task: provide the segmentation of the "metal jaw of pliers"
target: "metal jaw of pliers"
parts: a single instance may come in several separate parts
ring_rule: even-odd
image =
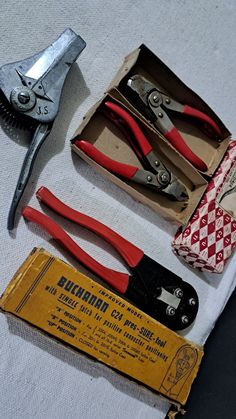
[[[15,214],[20,199],[23,193],[33,168],[33,163],[40,148],[45,139],[51,131],[52,125],[58,112],[62,90],[66,77],[71,66],[85,47],[86,44],[84,40],[70,29],[66,29],[55,42],[47,48],[31,57],[19,62],[8,64],[0,68],[0,88],[3,102],[2,109],[7,111],[7,117],[11,113],[13,125],[16,125],[17,118],[27,127],[31,128],[33,126],[34,132],[32,140],[23,164],[11,206],[8,219],[8,229],[13,230]]]
[[[133,94],[131,96],[136,105],[140,110],[157,128],[174,147],[199,170],[203,171],[207,171],[207,166],[188,146],[179,132],[173,124],[168,114],[169,111],[189,116],[205,124],[210,132],[219,138],[222,136],[220,129],[214,121],[206,114],[198,110],[187,105],[183,105],[166,94],[157,89],[155,85],[139,74],[137,74],[128,78],[127,85],[130,88]]]
[[[36,195],[39,200],[53,211],[72,222],[88,229],[100,236],[114,247],[124,260],[129,269],[130,273],[124,273],[113,270],[102,265],[81,249],[61,227],[50,218],[44,214],[30,207],[25,207],[23,211],[23,215],[26,219],[39,225],[44,229],[80,262],[102,279],[120,294],[125,296],[138,307],[149,315],[173,330],[181,330],[189,326],[194,321],[197,314],[199,305],[197,293],[192,286],[148,256],[143,251],[108,227],[97,220],[71,208],[61,201],[46,188],[42,187],[37,191]]]
[[[132,181],[145,185],[154,189],[158,190],[171,199],[179,201],[185,201],[188,199],[188,195],[186,189],[182,183],[173,175],[161,161],[156,158],[155,154],[151,151],[146,157],[146,159],[153,170],[150,172],[146,170],[138,169],[132,178]]]
[[[89,142],[82,140],[73,140],[74,144],[96,162],[106,169],[127,179],[146,186],[160,192],[170,199],[180,201],[185,201],[189,198],[186,188],[162,162],[155,154],[152,147],[139,126],[130,113],[119,105],[110,101],[104,102],[105,115],[114,123],[119,127],[124,134],[145,169],[143,169],[113,160],[100,151]]]

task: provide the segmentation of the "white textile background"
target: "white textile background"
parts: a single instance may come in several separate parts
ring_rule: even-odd
[[[96,173],[87,164],[71,154],[69,140],[91,105],[100,98],[121,64],[124,56],[142,43],[146,44],[181,78],[194,90],[201,95],[223,120],[232,133],[236,134],[236,98],[234,88],[236,81],[235,61],[236,39],[235,35],[236,1],[192,0],[125,0],[121,1],[77,0],[58,1],[2,0],[0,18],[0,65],[26,58],[50,44],[66,27],[70,27],[84,38],[87,45],[67,80],[60,111],[51,133],[40,151],[28,189],[20,206],[27,203],[35,207],[39,207],[34,193],[39,186],[44,185],[50,188],[57,196],[74,207],[101,220],[141,248],[149,255],[195,286],[200,297],[200,310],[194,326],[185,333],[186,337],[202,344],[206,339],[235,286],[236,278],[236,255],[232,258],[222,276],[204,274],[191,270],[172,254],[170,244],[175,228]],[[128,419],[133,418],[157,419],[164,418],[169,406],[167,402],[137,385],[124,379],[107,368],[65,348],[21,323],[9,320],[1,313],[0,318],[0,417],[5,419],[78,418]],[[16,232],[11,237],[6,228],[8,210],[26,150],[26,138],[13,134],[3,125],[0,131],[1,150],[0,183],[1,271],[0,292],[2,292],[16,270],[34,246],[41,246],[71,263],[75,262],[58,248],[40,229],[26,223],[20,217]],[[101,262],[115,269],[126,269],[121,260],[110,247],[90,233],[65,223],[61,223],[85,249]]]

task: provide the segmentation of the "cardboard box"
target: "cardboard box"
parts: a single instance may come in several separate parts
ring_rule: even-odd
[[[182,118],[178,115],[171,114],[171,119],[176,127],[192,150],[208,165],[208,171],[204,172],[204,176],[211,177],[215,171],[223,157],[227,149],[229,142],[230,133],[223,123],[210,107],[194,92],[177,77],[152,51],[143,44],[141,46],[126,57],[123,64],[109,87],[116,88],[131,104],[129,91],[126,87],[126,82],[128,78],[137,73],[142,75],[152,82],[162,92],[168,95],[181,103],[191,106],[205,113],[213,119],[219,127],[222,133],[222,137],[220,142],[209,138],[198,126],[194,121],[187,117]],[[158,133],[159,141],[167,141],[163,135],[158,131],[156,127],[152,124],[139,113],[135,106],[133,106],[134,111],[138,114]],[[186,160],[182,155],[182,159]]]
[[[230,133],[221,121],[204,101],[181,81],[163,62],[143,44],[138,49],[134,51],[127,57],[111,84],[107,95],[92,108],[85,117],[83,122],[74,135],[72,141],[72,149],[102,174],[126,191],[137,200],[147,205],[165,218],[182,225],[186,224],[193,214],[207,187],[207,183],[220,163],[228,147]],[[102,104],[105,99],[116,101],[129,111],[136,120],[153,147],[156,154],[167,165],[186,187],[189,194],[189,199],[186,206],[179,202],[172,201],[157,192],[143,186],[122,179],[106,170],[85,155],[74,143],[76,139],[84,139],[93,143],[98,149],[112,158],[122,162],[141,166],[133,151],[122,134],[100,112]],[[197,125],[187,118],[170,117],[190,148],[208,165],[208,170],[204,175],[195,168],[179,153],[173,147],[157,129],[154,125],[141,114],[130,99],[129,93],[126,87],[127,78],[137,73],[142,74],[155,84],[161,90],[180,102],[194,107],[209,115],[218,125],[222,132],[222,137],[220,142],[210,138],[199,129]]]
[[[203,271],[208,271],[218,273],[222,273],[226,263],[236,245],[236,141],[232,141],[230,144],[224,159],[209,184],[206,192],[195,212],[185,228],[179,228],[172,243],[173,248],[176,254],[181,257],[189,264],[193,267]]]
[[[137,115],[133,111],[132,107],[119,93],[116,89],[112,89],[98,103],[94,105],[84,118],[82,123],[75,133],[71,142],[73,150],[99,172],[131,195],[136,200],[148,206],[168,220],[184,225],[190,218],[198,203],[207,187],[207,182],[190,163],[182,159],[178,152],[166,141],[157,141],[158,134]],[[152,146],[155,153],[180,180],[185,186],[188,192],[190,198],[187,206],[182,202],[171,200],[158,192],[142,185],[121,178],[105,169],[90,158],[73,143],[78,139],[83,139],[92,143],[98,149],[113,159],[142,168],[141,163],[127,141],[123,133],[106,118],[101,111],[103,103],[108,100],[115,101],[120,104],[130,112],[139,125],[145,135]]]
[[[34,249],[15,275],[2,296],[0,302],[0,309],[25,321],[74,349],[82,351],[119,372],[158,392],[178,406],[185,404],[192,384],[197,374],[203,354],[202,348],[188,341],[167,328],[112,292],[104,288],[59,259],[54,257],[43,249]]]

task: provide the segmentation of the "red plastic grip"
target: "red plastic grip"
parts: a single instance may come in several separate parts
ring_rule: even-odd
[[[134,176],[138,169],[137,167],[116,161],[107,156],[90,143],[86,141],[82,140],[77,140],[74,144],[80,149],[89,157],[91,158],[97,163],[103,167],[111,172],[119,175],[127,179],[132,179],[133,175]]]
[[[207,166],[204,161],[201,160],[187,145],[177,129],[174,126],[170,131],[164,134],[165,136],[168,140],[176,149],[182,155],[194,166],[199,170],[203,172],[204,172],[208,170]]]
[[[28,206],[24,208],[22,213],[25,218],[29,221],[31,221],[41,226],[45,230],[56,240],[73,255],[76,259],[88,268],[113,287],[117,291],[123,294],[126,292],[129,282],[129,275],[125,273],[121,273],[105,267],[90,256],[74,242],[68,234],[56,223],[50,218],[44,214]]]
[[[209,116],[202,112],[198,110],[187,105],[185,105],[183,111],[184,114],[191,116],[206,123],[212,127],[212,128],[218,136],[220,136],[222,135],[221,131],[215,122]]]
[[[45,187],[41,187],[36,193],[37,198],[51,209],[65,218],[92,231],[101,237],[113,246],[117,251],[124,259],[129,267],[135,267],[139,262],[143,256],[144,252],[133,244],[105,225],[91,217],[71,208],[62,202]]]
[[[143,133],[141,129],[137,123],[131,115],[124,109],[118,105],[112,102],[107,101],[104,105],[108,108],[125,121],[128,126],[132,132],[134,136],[136,141],[145,157],[147,155],[152,151],[152,147]]]

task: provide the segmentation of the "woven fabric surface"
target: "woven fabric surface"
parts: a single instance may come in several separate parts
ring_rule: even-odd
[[[60,198],[72,206],[104,222],[145,251],[149,255],[195,286],[200,297],[200,310],[196,321],[191,329],[184,333],[186,337],[200,344],[204,343],[234,288],[236,280],[236,254],[232,257],[222,275],[200,273],[184,264],[171,252],[171,241],[176,228],[143,205],[136,202],[124,192],[103,178],[76,156],[71,154],[69,141],[89,107],[101,97],[118,69],[125,55],[143,43],[155,52],[181,79],[201,96],[217,113],[232,133],[236,134],[235,110],[236,106],[236,97],[232,88],[236,84],[235,59],[236,38],[235,33],[236,6],[235,1],[173,0],[130,0],[116,1],[88,0],[84,2],[79,0],[55,1],[8,0],[1,3],[0,26],[0,65],[26,58],[49,45],[66,27],[70,27],[85,39],[87,46],[73,68],[66,82],[59,114],[51,133],[40,151],[30,182],[19,209],[27,203],[39,209],[34,193],[39,186],[47,186]],[[1,388],[0,395],[1,417],[5,419],[78,418],[128,419],[132,418],[163,419],[169,407],[169,403],[147,390],[113,372],[112,370],[67,349],[23,324],[0,314],[0,370]],[[0,292],[4,290],[12,276],[34,246],[41,246],[74,265],[79,266],[38,228],[25,222],[18,212],[16,231],[10,236],[6,228],[9,206],[27,148],[28,140],[24,134],[16,134],[3,124],[0,131],[1,143],[0,189],[1,265]],[[82,247],[101,262],[114,269],[126,269],[122,261],[111,247],[98,238],[82,229],[63,223]]]

